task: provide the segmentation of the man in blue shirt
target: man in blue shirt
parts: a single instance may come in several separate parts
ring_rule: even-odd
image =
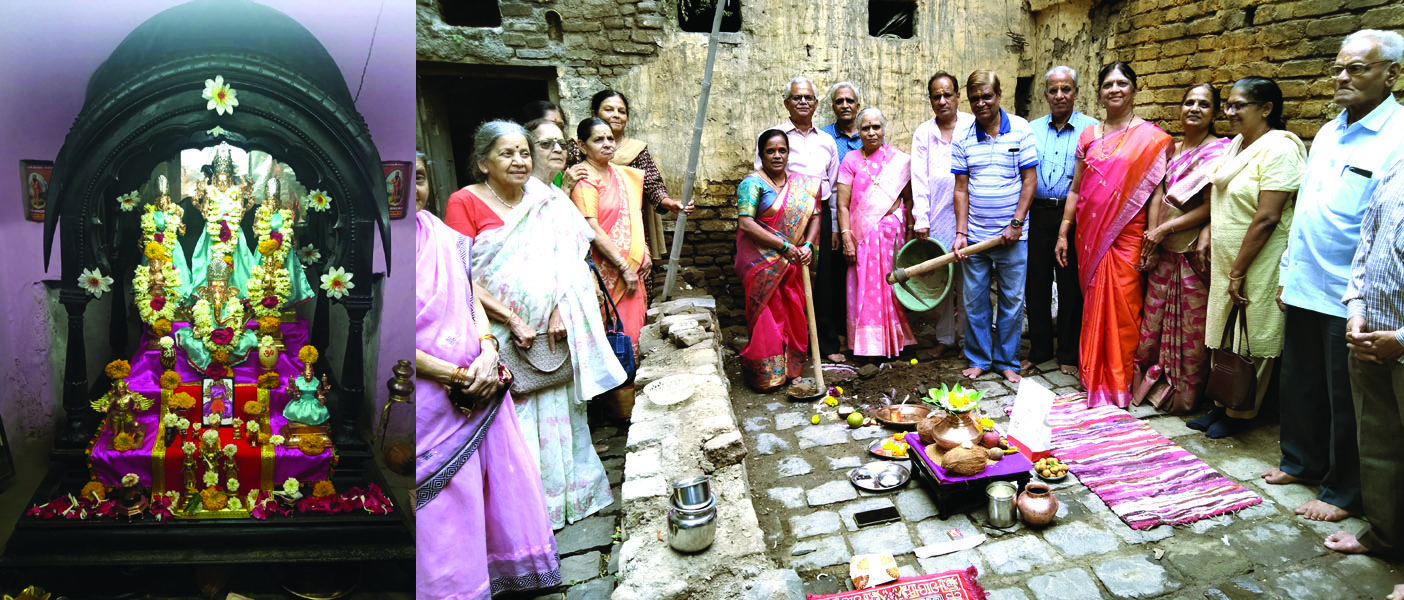
[[[829,90],[828,97],[836,121],[820,129],[829,134],[836,142],[840,163],[848,152],[861,148],[862,144],[856,119],[858,113],[862,108],[860,95],[857,86],[850,82],[845,81],[834,84]]]
[[[1037,183],[1028,223],[1028,267],[1025,300],[1027,305],[1030,348],[1028,359],[1021,364],[1024,369],[1056,358],[1063,374],[1077,375],[1079,362],[1079,339],[1081,328],[1082,298],[1074,253],[1068,253],[1068,266],[1058,266],[1054,250],[1075,165],[1077,144],[1083,129],[1099,121],[1073,109],[1078,92],[1076,71],[1066,66],[1056,66],[1045,75],[1045,96],[1051,113],[1033,121],[1030,126],[1038,147]],[[1055,334],[1052,313],[1052,287],[1056,277],[1058,294],[1058,311],[1055,354]],[[1067,237],[1074,240],[1075,230],[1070,224]]]
[[[844,358],[840,351],[840,339],[846,337],[847,309],[846,287],[848,267],[840,252],[834,252],[835,260],[821,261],[818,267],[820,274],[814,293],[817,301],[826,297],[825,303],[831,308],[826,311],[830,318],[820,318],[817,326],[821,349],[831,360]],[[845,81],[831,85],[827,97],[836,121],[819,129],[830,135],[836,144],[839,164],[850,151],[861,148],[862,144],[858,131],[857,114],[862,108],[859,90],[855,84]],[[836,196],[827,200],[828,212],[832,219],[824,221],[833,230],[828,241],[834,249],[842,249],[837,224]]]
[[[1281,464],[1262,475],[1269,484],[1320,483],[1318,497],[1297,508],[1296,513],[1317,521],[1339,521],[1362,510],[1360,461],[1357,443],[1357,423],[1348,370],[1345,295],[1352,258],[1361,238],[1361,222],[1376,184],[1389,164],[1404,154],[1404,111],[1390,93],[1400,71],[1401,37],[1397,33],[1366,30],[1348,36],[1330,69],[1335,87],[1335,101],[1344,111],[1321,127],[1312,146],[1280,272],[1279,306],[1286,314],[1281,382]]]
[[[953,251],[993,238],[1001,238],[1001,245],[963,259],[964,306],[967,314],[964,352],[971,364],[962,374],[973,380],[991,368],[998,369],[1009,382],[1020,381],[1018,355],[1024,305],[1025,270],[1028,254],[1024,222],[1034,194],[1038,162],[1037,149],[1027,120],[1006,113],[1000,108],[1001,94],[999,78],[989,70],[976,70],[967,78],[966,93],[976,123],[955,135],[951,164],[955,176],[954,207],[957,222]],[[998,317],[991,323],[990,290],[995,277],[999,278]]]

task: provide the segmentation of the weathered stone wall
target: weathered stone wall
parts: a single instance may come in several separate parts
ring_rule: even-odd
[[[1109,21],[1112,33],[1103,41],[1105,59],[1129,61],[1140,77],[1137,114],[1174,134],[1180,133],[1178,105],[1187,86],[1206,80],[1224,89],[1242,76],[1257,75],[1273,78],[1283,88],[1287,129],[1308,141],[1322,125],[1341,111],[1332,101],[1333,84],[1326,70],[1347,34],[1360,29],[1404,30],[1404,5],[1390,0],[1127,0],[1092,10]],[[1220,133],[1230,130],[1222,119],[1216,124]],[[1396,95],[1404,88],[1404,81],[1396,82]]]

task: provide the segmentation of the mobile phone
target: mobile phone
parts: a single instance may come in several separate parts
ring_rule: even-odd
[[[882,508],[869,510],[854,513],[855,524],[859,528],[877,524],[892,522],[900,520],[900,515],[895,507],[886,507]]]

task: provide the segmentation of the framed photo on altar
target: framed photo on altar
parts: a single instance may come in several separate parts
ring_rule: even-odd
[[[202,397],[203,403],[202,418],[208,419],[210,414],[220,414],[221,424],[230,424],[234,415],[234,383],[232,379],[204,379]]]
[[[27,220],[42,223],[45,219],[48,192],[53,166],[53,161],[31,160],[20,160],[20,166],[21,200]]]
[[[386,193],[389,206],[389,218],[393,220],[403,219],[408,213],[407,208],[414,190],[413,181],[413,171],[414,163],[406,161],[382,161],[386,187]]]

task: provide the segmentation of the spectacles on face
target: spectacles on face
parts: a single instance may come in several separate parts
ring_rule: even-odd
[[[1367,63],[1354,63],[1347,65],[1332,64],[1328,67],[1328,71],[1333,78],[1339,77],[1343,71],[1348,73],[1351,78],[1355,78],[1365,74],[1375,65],[1385,63],[1391,63],[1395,61],[1381,60]]]
[[[816,97],[812,95],[794,95],[789,97],[790,100],[796,103],[804,102],[807,103],[813,103],[817,101]]]
[[[1223,104],[1223,106],[1225,113],[1237,113],[1247,106],[1256,105],[1261,105],[1263,102],[1252,101],[1254,102],[1228,102]]]
[[[549,152],[557,148],[565,148],[565,144],[563,139],[542,138],[537,141],[537,145],[540,150]]]
[[[993,102],[997,96],[996,94],[988,93],[978,96],[972,95],[967,98],[972,105],[977,104],[985,104]]]

